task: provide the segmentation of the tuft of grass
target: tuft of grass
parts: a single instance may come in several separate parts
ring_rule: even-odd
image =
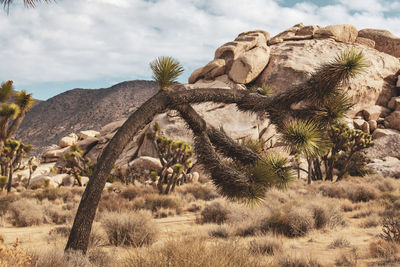
[[[211,237],[222,238],[228,238],[230,234],[228,228],[225,226],[220,226],[220,225],[216,227],[209,230],[209,234]]]
[[[214,223],[221,224],[225,222],[228,218],[228,216],[230,212],[229,208],[224,204],[219,201],[214,201],[209,204],[205,206],[205,207],[202,211],[198,220],[199,223]]]
[[[382,258],[386,260],[387,261],[393,261],[395,258],[399,250],[399,248],[397,244],[393,242],[384,240],[379,240],[375,242],[371,242],[369,245],[369,255],[374,258]]]
[[[223,242],[220,240],[210,243],[203,239],[196,237],[195,238],[191,237],[191,238],[169,240],[159,246],[155,246],[142,250],[134,250],[125,261],[126,266],[157,267],[171,266],[178,267],[218,266],[228,267],[247,266],[257,267],[266,266],[266,264],[253,257],[251,253],[247,250],[242,248],[238,242],[232,241]]]
[[[30,199],[21,199],[12,203],[9,208],[11,216],[11,220],[12,224],[18,227],[24,227],[28,226],[39,225],[43,223],[44,219],[44,212],[41,205],[38,204],[36,200]]]
[[[158,227],[153,221],[152,216],[149,212],[141,211],[136,211],[132,212],[107,212],[102,215],[101,223],[107,235],[109,243],[116,246],[127,246],[140,247],[144,245],[152,244],[156,239],[158,235]]]
[[[267,238],[257,239],[251,240],[249,243],[249,251],[255,254],[258,254],[275,255],[282,252],[283,246],[282,240],[272,237],[265,237]]]
[[[350,246],[350,242],[345,238],[344,237],[340,237],[338,238],[337,238],[330,243],[328,247],[330,249],[343,248],[348,247]]]

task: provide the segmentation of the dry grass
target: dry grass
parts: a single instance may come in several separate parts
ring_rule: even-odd
[[[333,249],[349,247],[350,245],[350,243],[346,238],[342,237],[338,237],[330,243],[328,247],[329,249]]]
[[[286,267],[321,267],[323,266],[319,261],[315,259],[311,256],[304,255],[303,253],[299,254],[291,254],[281,253],[276,259],[276,261],[275,266]]]
[[[216,190],[214,186],[210,183],[203,184],[197,183],[188,183],[178,188],[177,191],[178,192],[184,195],[188,195],[189,194],[193,195],[195,199],[199,199],[207,201],[217,198],[219,195]]]
[[[226,204],[221,201],[219,201],[215,200],[209,204],[205,206],[205,207],[201,212],[200,217],[198,220],[199,223],[215,223],[220,224],[226,221],[227,220],[230,213],[230,211]]]
[[[223,226],[219,225],[209,230],[209,234],[211,237],[222,238],[228,238],[230,235],[229,228],[227,226]]]
[[[249,248],[250,252],[257,254],[276,255],[280,253],[282,253],[283,248],[283,244],[282,240],[275,237],[263,237],[265,238],[260,238],[251,240],[249,243]]]
[[[9,208],[11,216],[11,220],[12,224],[18,227],[24,227],[28,226],[39,225],[43,223],[45,218],[44,216],[44,212],[41,205],[38,204],[38,202],[32,199],[21,199],[12,203]]]
[[[217,267],[258,266],[268,266],[259,259],[253,257],[249,251],[243,248],[238,242],[232,241],[222,242],[224,241],[218,241],[209,243],[207,240],[199,238],[187,238],[185,239],[177,239],[169,240],[159,246],[138,251],[133,251],[130,256],[126,260],[126,266],[157,267],[173,266],[176,267],[193,267],[204,266]]]
[[[138,211],[136,212],[123,213],[121,212],[107,212],[102,215],[101,223],[107,235],[109,243],[116,246],[128,246],[139,247],[145,245],[152,244],[156,240],[158,233],[158,228],[153,221],[152,216],[149,212]]]
[[[382,258],[386,261],[392,261],[397,260],[397,254],[399,251],[399,247],[396,243],[384,240],[378,240],[378,241],[370,243],[369,248],[369,253],[371,257],[376,258]]]

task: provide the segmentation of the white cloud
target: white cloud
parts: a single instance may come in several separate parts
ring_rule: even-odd
[[[297,23],[325,25],[344,23],[354,24],[358,28],[381,28],[389,30],[396,35],[400,35],[400,17],[384,18],[384,12],[399,6],[397,2],[391,3],[375,0],[366,0],[340,1],[323,8],[300,0],[293,8],[281,7],[276,0],[151,0],[90,0],[72,1],[60,0],[55,4],[41,4],[35,9],[27,9],[20,5],[11,7],[9,15],[0,11],[0,60],[0,80],[13,79],[20,85],[28,85],[32,83],[61,82],[80,80],[113,79],[119,77],[151,77],[148,63],[158,55],[170,55],[180,60],[186,68],[192,70],[210,61],[217,47],[235,38],[240,32],[256,29],[264,29],[274,35]]]

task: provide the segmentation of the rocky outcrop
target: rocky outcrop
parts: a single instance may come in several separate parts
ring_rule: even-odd
[[[358,36],[360,37],[369,39],[374,41],[375,42],[375,46],[374,48],[379,51],[389,54],[395,57],[400,57],[400,38],[397,37],[393,35],[393,34],[386,30],[372,29],[363,29],[358,32]]]
[[[78,137],[75,133],[72,133],[67,136],[62,138],[61,139],[59,143],[59,147],[63,148],[76,144],[79,138]]]
[[[385,177],[400,178],[400,160],[397,158],[388,156],[382,159],[376,159],[371,163],[366,166],[366,167],[371,169],[377,173],[380,174]]]
[[[353,25],[347,24],[343,24],[341,25],[332,25],[322,28],[318,30],[314,33],[314,38],[331,38],[335,40],[335,41],[347,43],[353,43],[355,42],[358,35],[358,31],[357,30]]]
[[[393,129],[400,130],[400,111],[394,111],[385,119],[385,123],[387,127]]]

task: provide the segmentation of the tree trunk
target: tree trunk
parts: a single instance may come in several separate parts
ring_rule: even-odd
[[[7,188],[7,193],[9,193],[11,191],[13,178],[13,167],[11,165],[13,164],[10,164],[9,169],[9,178]]]
[[[66,247],[66,249],[79,250],[86,254],[88,246],[90,233],[98,204],[108,176],[120,154],[131,139],[141,128],[150,123],[155,115],[164,112],[169,102],[169,98],[165,91],[159,91],[156,95],[151,98],[135,111],[121,127],[114,136],[104,150],[99,159],[92,176],[83,194],[70,234]]]

